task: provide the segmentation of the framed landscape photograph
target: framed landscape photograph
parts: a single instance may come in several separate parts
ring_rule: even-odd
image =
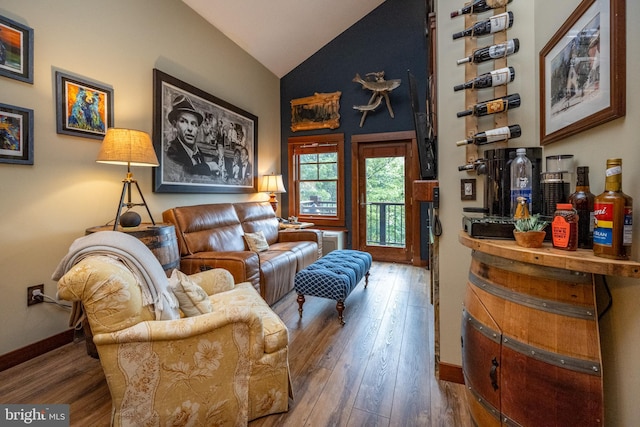
[[[25,82],[33,84],[33,51],[34,47],[33,36],[33,29],[23,25],[3,16],[0,16],[0,75]]]
[[[83,78],[70,75],[56,70],[56,113],[57,133],[102,140],[106,134],[107,128],[113,127],[113,89],[106,85]]]
[[[540,123],[541,145],[548,144],[597,126],[625,115],[626,105],[626,85],[625,0],[583,0],[563,25],[540,52],[540,93],[541,119]]]
[[[33,110],[5,104],[0,104],[0,163],[10,163],[28,165],[34,165],[33,133]]]
[[[153,74],[154,85],[153,96],[153,136],[154,146],[160,165],[154,169],[153,184],[155,192],[224,193],[257,193],[257,150],[258,118],[252,114],[159,70],[154,69]]]

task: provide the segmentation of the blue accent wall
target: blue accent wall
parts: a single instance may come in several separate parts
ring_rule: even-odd
[[[424,111],[427,71],[425,26],[426,18],[426,0],[387,0],[381,5],[329,43],[281,79],[282,173],[284,178],[288,176],[287,141],[289,137],[342,132],[345,136],[345,160],[347,228],[351,229],[351,135],[414,130],[407,76],[407,70],[411,70],[418,82],[418,90],[420,101],[420,111]],[[334,130],[291,131],[291,100],[311,96],[315,93],[329,93],[337,91],[343,92],[340,99],[340,127]],[[364,77],[367,73],[384,71],[386,80],[402,79],[401,85],[389,94],[395,118],[391,118],[384,102],[373,112],[369,112],[362,128],[359,125],[362,115],[353,105],[367,105],[372,92],[362,88],[361,84],[352,81],[357,72]],[[288,197],[284,193],[281,204],[283,216],[288,216]]]

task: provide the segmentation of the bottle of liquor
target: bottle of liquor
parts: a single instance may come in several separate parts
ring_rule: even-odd
[[[594,215],[594,203],[595,195],[590,192],[589,181],[589,167],[580,165],[577,169],[576,191],[570,195],[568,200],[576,210],[579,218],[578,227],[578,247],[584,249],[591,249],[593,245]]]
[[[469,144],[483,145],[496,142],[505,141],[511,139],[516,138],[521,136],[521,128],[519,124],[511,125],[477,133],[471,137],[457,142],[456,146],[463,146]]]
[[[632,233],[632,211],[633,199],[622,192],[622,159],[607,159],[605,189],[603,193],[595,197],[594,206],[594,220],[593,251],[596,256],[613,259],[629,259],[631,253]]]
[[[453,34],[453,40],[465,37],[476,37],[489,35],[497,32],[504,31],[512,27],[514,18],[513,16],[513,12],[509,11],[504,13],[498,14],[488,19],[476,22],[470,27],[462,31]]]
[[[526,156],[526,148],[518,148],[516,151],[516,156],[510,165],[511,211],[511,216],[515,215],[518,209],[518,205],[523,201],[528,211],[532,213],[531,209],[532,193],[532,163]]]
[[[454,11],[450,14],[451,18],[466,14],[476,14],[488,11],[497,8],[506,6],[509,2],[510,4],[512,0],[475,0],[471,2],[471,4],[467,5],[461,9]]]
[[[515,71],[513,67],[505,67],[482,74],[473,79],[461,84],[454,86],[454,91],[458,91],[466,89],[479,89],[499,86],[507,84],[515,79]]]
[[[470,56],[457,60],[457,64],[460,65],[466,63],[480,63],[508,56],[519,51],[519,38],[515,38],[502,43],[485,47],[474,50]]]
[[[519,107],[521,103],[520,95],[517,93],[475,104],[472,108],[457,113],[457,117],[472,115],[479,117],[492,114],[496,114],[505,111]]]

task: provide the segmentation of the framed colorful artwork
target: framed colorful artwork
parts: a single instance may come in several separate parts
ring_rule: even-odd
[[[56,70],[56,77],[57,133],[102,140],[106,133],[107,128],[113,127],[113,89],[103,84],[91,81],[87,79],[74,76]]]
[[[23,25],[3,16],[0,16],[0,75],[28,83],[33,84],[33,29]]]
[[[8,163],[30,165],[34,164],[33,131],[33,110],[5,104],[0,104],[0,163]]]

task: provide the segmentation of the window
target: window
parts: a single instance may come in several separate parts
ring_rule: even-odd
[[[300,221],[311,222],[319,226],[336,226],[345,227],[345,215],[344,196],[345,192],[344,173],[344,135],[340,134],[294,137],[288,139],[289,177],[288,186],[291,192],[289,199],[289,209],[290,215],[297,216]]]

